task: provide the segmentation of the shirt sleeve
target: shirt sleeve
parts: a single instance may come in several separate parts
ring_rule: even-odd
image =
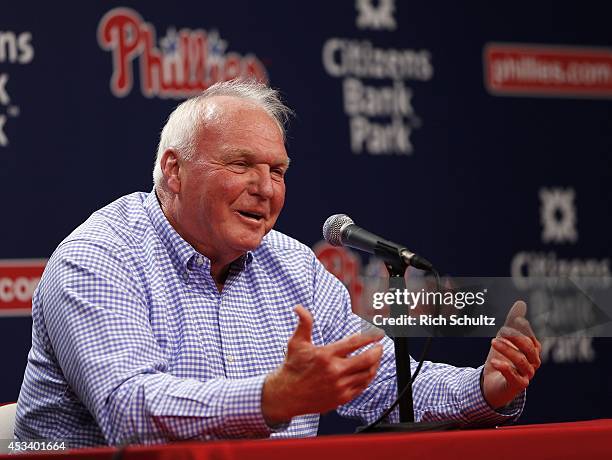
[[[233,380],[220,378],[203,381],[171,375],[168,361],[150,325],[145,288],[137,279],[129,257],[116,248],[112,249],[91,242],[73,241],[60,246],[50,261],[48,269],[49,277],[42,283],[43,315],[46,330],[60,366],[69,385],[96,420],[109,444],[142,443],[146,444],[188,439],[267,437],[271,432],[261,414],[261,396],[265,375]]]
[[[415,421],[453,421],[473,425],[493,426],[511,422],[521,414],[525,401],[525,391],[501,411],[493,410],[483,397],[480,381],[482,368],[461,368],[442,363],[425,361],[413,385],[413,396]],[[360,332],[367,323],[352,312],[349,293],[341,282],[320,266],[315,267],[316,276],[314,305],[321,305],[319,315],[323,322],[326,333],[325,342],[329,343],[339,340],[345,336]],[[393,341],[387,336],[382,340],[383,352],[380,367],[374,380],[365,391],[353,400],[337,409],[341,416],[360,419],[367,424],[377,419],[396,400],[397,394],[395,357]],[[391,422],[399,422],[399,413],[397,407],[389,417]],[[411,373],[414,373],[418,364],[414,359],[410,358]]]

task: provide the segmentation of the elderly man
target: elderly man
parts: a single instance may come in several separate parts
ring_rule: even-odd
[[[317,432],[319,413],[337,408],[341,415],[372,421],[390,405],[396,394],[393,346],[388,338],[359,334],[361,320],[352,313],[347,291],[317,260],[308,247],[272,229],[285,201],[284,177],[290,162],[284,144],[284,122],[288,112],[274,91],[256,83],[228,82],[215,85],[199,96],[184,102],[171,114],[161,136],[154,172],[154,192],[127,195],[96,212],[61,243],[50,260],[33,300],[33,342],[19,400],[15,434],[19,440],[40,439],[64,440],[73,447],[106,444],[153,443],[184,439],[314,436]],[[489,357],[482,369],[460,368],[427,362],[414,384],[416,418],[422,420],[448,419],[493,424],[514,419],[522,409],[525,389],[539,365],[539,344],[536,339],[511,330],[505,338],[494,339]]]

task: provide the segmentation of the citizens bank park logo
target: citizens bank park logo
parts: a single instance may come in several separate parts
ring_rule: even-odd
[[[26,316],[31,315],[32,295],[39,282],[47,262],[47,259],[6,259],[0,261],[0,316]]]
[[[417,49],[388,46],[390,37],[399,45],[406,41],[397,33],[392,37],[376,36],[385,45],[377,45],[368,39],[356,37],[348,38],[335,36],[327,38],[323,44],[321,55],[323,67],[329,76],[341,80],[344,113],[347,117],[350,147],[353,154],[384,155],[412,155],[415,149],[412,140],[412,133],[424,125],[414,106],[415,87],[423,88],[421,84],[430,81],[434,74],[433,57],[431,51],[423,48]],[[396,6],[394,0],[355,0],[355,9],[357,15],[355,21],[357,28],[361,30],[394,31],[400,27],[396,18]],[[418,83],[416,87],[412,86],[412,82]]]
[[[11,80],[8,70],[15,69],[15,66],[28,65],[33,61],[35,53],[34,51],[32,31],[21,31],[17,32],[9,30],[0,30],[0,63],[2,71],[0,74],[0,148],[11,148],[11,142],[9,132],[13,124],[21,115],[21,106],[15,103],[15,96],[14,91],[9,82]],[[16,128],[12,128],[12,132],[16,132]]]
[[[562,317],[572,328],[576,317],[568,313],[579,311],[575,301],[564,302],[563,298],[554,299],[548,295],[542,295],[549,288],[540,285],[543,279],[584,278],[606,284],[612,274],[610,258],[562,257],[563,246],[572,246],[579,243],[577,193],[573,187],[547,186],[539,188],[538,192],[542,247],[538,250],[521,250],[512,257],[510,270],[515,286],[519,289],[530,290],[526,299],[532,320],[539,330],[548,331],[555,327],[563,326]],[[577,335],[560,337],[552,333],[541,337],[542,349],[541,356],[543,362],[563,363],[570,362],[593,362],[597,358],[592,337]],[[554,318],[549,314],[553,307],[558,313]],[[550,299],[556,300],[553,305]]]
[[[143,20],[139,13],[131,9],[122,7],[111,10],[102,17],[98,26],[97,37],[100,48],[112,52],[113,71],[110,82],[111,92],[118,97],[125,97],[131,92],[134,80],[133,71],[134,61],[139,60],[139,77],[142,94],[147,97],[176,98],[183,98],[198,94],[216,82],[230,80],[236,78],[254,79],[264,83],[268,82],[267,71],[259,59],[252,54],[242,55],[227,50],[227,41],[222,39],[217,31],[195,30],[184,28],[177,31],[175,27],[169,27],[156,46],[156,31],[153,25]]]
[[[489,43],[484,48],[483,57],[485,85],[490,94],[506,96],[612,98],[612,48],[595,48],[549,45],[498,43]]]

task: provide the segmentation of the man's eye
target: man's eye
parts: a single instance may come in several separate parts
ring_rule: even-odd
[[[238,161],[230,164],[230,168],[232,168],[238,170],[244,170],[248,168],[249,166],[250,165],[246,162],[242,161]]]
[[[285,169],[281,168],[273,168],[271,171],[272,175],[279,178],[283,178],[285,174]]]

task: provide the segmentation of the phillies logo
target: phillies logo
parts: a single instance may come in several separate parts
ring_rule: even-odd
[[[215,31],[180,29],[169,28],[156,47],[156,29],[149,23],[145,22],[137,12],[128,8],[115,8],[106,13],[99,23],[97,35],[99,45],[104,49],[112,52],[113,62],[113,72],[110,83],[112,93],[118,97],[123,97],[130,93],[133,85],[133,61],[139,60],[141,91],[146,97],[179,98],[187,97],[201,92],[216,82],[230,80],[238,77],[257,80],[266,83],[268,79],[266,69],[256,56],[250,54],[243,56],[233,52],[226,52],[227,42]]]
[[[27,315],[31,314],[32,295],[41,277],[47,262],[47,259],[20,259],[4,260],[0,259],[0,316]]]
[[[361,265],[359,258],[352,253],[349,249],[342,247],[334,247],[325,242],[320,242],[314,245],[313,250],[316,256],[329,272],[338,278],[345,286],[350,294],[353,312],[359,313],[361,309],[361,300],[364,289],[364,285],[360,277]]]

